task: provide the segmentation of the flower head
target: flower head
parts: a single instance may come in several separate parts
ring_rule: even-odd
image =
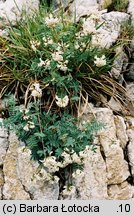
[[[57,51],[53,53],[52,56],[53,60],[58,62],[62,62],[63,60],[63,52],[61,51]]]
[[[52,14],[50,14],[48,18],[47,16],[45,19],[45,22],[48,27],[54,27],[59,23],[59,19],[58,18],[54,18]]]
[[[57,66],[57,69],[58,67],[61,71],[66,72],[68,69],[67,65],[68,61],[67,60],[64,62],[59,62]]]
[[[56,104],[60,107],[66,107],[68,105],[69,99],[67,95],[65,97],[61,98],[60,98],[56,95],[55,99],[56,97]]]
[[[59,167],[61,167],[61,163],[56,161],[56,157],[55,156],[51,156],[51,155],[47,157],[42,161],[41,161],[46,168],[47,168],[50,173],[54,173],[59,170]]]
[[[38,67],[41,67],[45,65],[45,61],[43,61],[40,57],[40,62],[38,63]]]
[[[32,91],[31,95],[34,97],[36,97],[40,98],[42,95],[42,91],[40,87],[40,84],[36,82],[32,84],[30,88],[31,92]]]
[[[32,50],[36,52],[37,48],[40,46],[40,42],[36,40],[35,41],[33,40],[31,41],[30,42]]]
[[[20,107],[20,112],[26,114],[29,112],[29,109],[25,108],[24,104],[23,106],[22,104]]]
[[[47,67],[50,65],[50,60],[48,60],[48,59],[44,61],[40,58],[40,62],[38,63],[38,67],[44,67],[42,66]]]
[[[74,163],[81,164],[81,159],[80,158],[76,153],[76,152],[72,154],[72,160]]]
[[[95,63],[97,67],[101,67],[106,65],[106,59],[105,55],[101,55],[103,56],[101,57],[100,58],[96,56],[94,57],[95,59],[94,63]]]
[[[52,39],[48,37],[47,39],[44,35],[43,39],[44,43],[45,46],[50,45],[52,45],[54,43]]]
[[[73,162],[70,154],[65,151],[64,151],[61,156],[64,157],[63,166],[64,167],[68,166],[67,165],[72,163]]]
[[[28,130],[35,128],[34,122],[28,121],[27,124],[22,128],[26,131],[30,131]]]

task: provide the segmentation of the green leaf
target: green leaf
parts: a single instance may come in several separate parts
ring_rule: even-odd
[[[38,137],[43,138],[47,136],[43,133],[36,132],[35,134],[34,132],[35,137]]]
[[[78,96],[74,96],[69,99],[72,101],[79,101],[80,98]]]

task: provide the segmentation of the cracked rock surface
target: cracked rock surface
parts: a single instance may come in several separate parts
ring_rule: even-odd
[[[83,116],[83,120],[91,120],[93,113],[96,115],[97,120],[104,123],[105,127],[98,132],[95,143],[97,144],[97,149],[95,154],[93,151],[88,152],[88,158],[84,162],[84,174],[81,178],[79,177],[74,178],[73,181],[78,193],[72,198],[75,199],[122,199],[121,200],[133,198],[133,185],[127,180],[130,178],[134,180],[134,154],[133,150],[134,136],[134,118],[128,117],[124,120],[121,116],[114,116],[112,110],[105,108],[94,108],[91,110],[87,108]],[[15,135],[11,133],[8,138],[6,134],[4,138],[9,145],[6,152],[3,162],[0,168],[0,199],[8,199],[15,200],[19,199],[23,200],[34,199],[55,199],[62,198],[59,193],[59,183],[50,184],[50,183],[41,178],[38,182],[33,181],[33,176],[38,168],[38,163],[30,159],[30,155],[26,151],[22,151],[23,144],[20,143]],[[128,158],[127,160],[124,154],[124,149],[126,149],[128,153]]]
[[[5,159],[3,163],[3,171],[1,170],[0,177],[0,188],[3,187],[1,197],[3,197],[3,199],[16,200],[43,199],[41,198],[48,199],[58,199],[59,192],[58,185],[59,184],[47,184],[44,180],[44,179],[41,180],[36,183],[32,180],[33,176],[36,171],[38,167],[38,163],[33,161],[30,159],[30,155],[25,152],[23,152],[19,149],[22,149],[19,142],[17,138],[14,134],[10,134],[9,139],[9,147],[6,154]]]
[[[14,0],[16,1],[12,0],[4,0],[6,1],[0,0],[0,19],[1,17],[0,24],[0,28],[3,24],[3,22],[4,20],[7,24],[9,19],[11,22],[15,22],[16,19],[20,19],[22,12],[23,9],[27,9],[25,10],[29,12],[29,13],[33,12],[33,11],[38,9],[39,4],[39,0]]]

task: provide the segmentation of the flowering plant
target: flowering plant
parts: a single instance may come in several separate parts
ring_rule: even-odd
[[[45,169],[40,174],[35,176],[39,179],[42,174],[46,179],[46,169],[50,173],[49,180],[58,172],[72,166],[76,168],[82,165],[84,159],[90,146],[94,151],[95,147],[92,143],[95,132],[100,128],[100,124],[93,122],[79,125],[79,119],[73,118],[78,115],[78,109],[81,102],[86,100],[87,92],[87,87],[91,85],[92,81],[98,79],[101,74],[107,74],[112,65],[111,53],[97,43],[94,43],[94,37],[97,33],[97,29],[102,25],[100,18],[100,14],[93,14],[87,19],[83,19],[78,23],[74,20],[70,20],[62,15],[58,16],[52,13],[44,15],[44,11],[31,18],[26,18],[15,26],[10,26],[9,35],[7,39],[8,48],[1,56],[3,61],[2,68],[6,69],[6,73],[10,73],[10,81],[6,87],[4,86],[1,93],[10,92],[15,93],[15,101],[11,96],[6,103],[8,108],[8,118],[4,120],[4,125],[15,131],[20,140],[24,141],[30,150],[32,158],[38,160]],[[81,174],[80,169],[75,174]]]
[[[59,181],[59,178],[62,174],[62,178],[65,181],[69,179],[64,179],[66,175],[64,174],[68,171],[74,172],[74,175],[82,173],[78,168],[82,169],[83,162],[86,157],[88,157],[88,151],[91,150],[95,151],[96,147],[93,143],[94,136],[98,130],[102,128],[102,124],[98,123],[97,121],[87,122],[80,122],[69,113],[65,112],[60,116],[57,114],[42,112],[39,100],[28,104],[27,109],[22,105],[18,105],[13,96],[10,96],[4,100],[8,108],[8,112],[9,116],[7,119],[4,119],[4,126],[15,132],[21,141],[25,142],[26,146],[29,150],[21,149],[25,152],[29,151],[28,152],[31,156],[32,159],[36,160],[40,163],[41,167],[38,171],[32,178],[37,181],[42,177],[46,181],[50,181],[54,183],[55,181]],[[70,179],[68,184],[71,184]]]
[[[2,56],[4,64],[1,67],[5,67],[6,64],[6,73],[10,73],[11,84],[7,85],[13,93],[16,87],[17,88],[16,92],[24,96],[24,92],[27,92],[27,96],[30,97],[30,90],[32,92],[31,96],[38,98],[41,97],[45,98],[45,102],[52,101],[51,110],[56,104],[60,107],[72,106],[78,99],[81,90],[87,91],[87,83],[91,85],[93,79],[99,79],[101,74],[107,74],[110,69],[112,64],[111,51],[108,52],[104,47],[101,47],[101,43],[97,43],[97,40],[93,41],[98,33],[98,28],[103,24],[100,12],[93,13],[90,17],[81,19],[79,23],[74,20],[62,15],[57,16],[57,15],[49,13],[44,14],[44,10],[30,18],[26,17],[22,22],[18,22],[16,27],[10,25],[9,36],[7,39],[8,48]],[[4,93],[6,88],[4,85]],[[38,87],[38,86],[40,86],[40,91]]]

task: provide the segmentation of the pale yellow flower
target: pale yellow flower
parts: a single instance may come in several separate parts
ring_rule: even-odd
[[[28,120],[30,117],[31,116],[24,115],[23,118],[24,120]]]
[[[65,72],[69,69],[68,68],[65,62],[61,62],[57,65],[57,69],[58,67],[61,71]]]
[[[59,19],[58,18],[54,18],[52,14],[50,14],[48,18],[47,16],[45,19],[45,22],[48,27],[54,27],[59,23]]]
[[[71,155],[72,159],[73,162],[76,163],[81,164],[81,160],[80,157],[75,153],[77,152],[74,153]]]
[[[60,107],[66,107],[68,105],[69,101],[69,99],[67,95],[65,97],[61,98],[60,98],[56,95],[55,99],[56,97],[56,104]]]
[[[42,95],[42,91],[40,87],[40,84],[37,82],[36,82],[32,84],[30,88],[31,92],[32,90],[31,95],[34,97],[38,97],[39,99]]]
[[[35,128],[34,122],[28,121],[27,124],[22,128],[26,131],[30,131],[28,130]]]
[[[34,41],[33,39],[31,42],[30,40],[31,48],[34,50],[32,51],[36,51],[39,46],[40,46],[40,42],[36,40]]]
[[[48,37],[49,38],[43,37],[44,45],[47,46],[48,45],[52,45],[54,43],[53,40]]]
[[[27,123],[23,128],[25,131],[29,131],[29,127]]]
[[[53,53],[52,56],[53,60],[58,62],[62,62],[63,60],[63,52],[61,51],[57,51]]]
[[[50,156],[52,155],[49,156],[43,160],[41,161],[46,168],[47,168],[50,173],[56,173],[54,172],[59,171],[59,167],[61,167],[61,163],[56,161],[56,157],[54,156]]]
[[[95,58],[95,61],[94,62],[97,67],[101,67],[106,65],[106,59],[105,55],[100,56],[102,57],[96,57],[98,56],[93,57]]]
[[[40,57],[40,62],[38,63],[38,67],[41,67],[45,65],[45,61],[43,61]]]

